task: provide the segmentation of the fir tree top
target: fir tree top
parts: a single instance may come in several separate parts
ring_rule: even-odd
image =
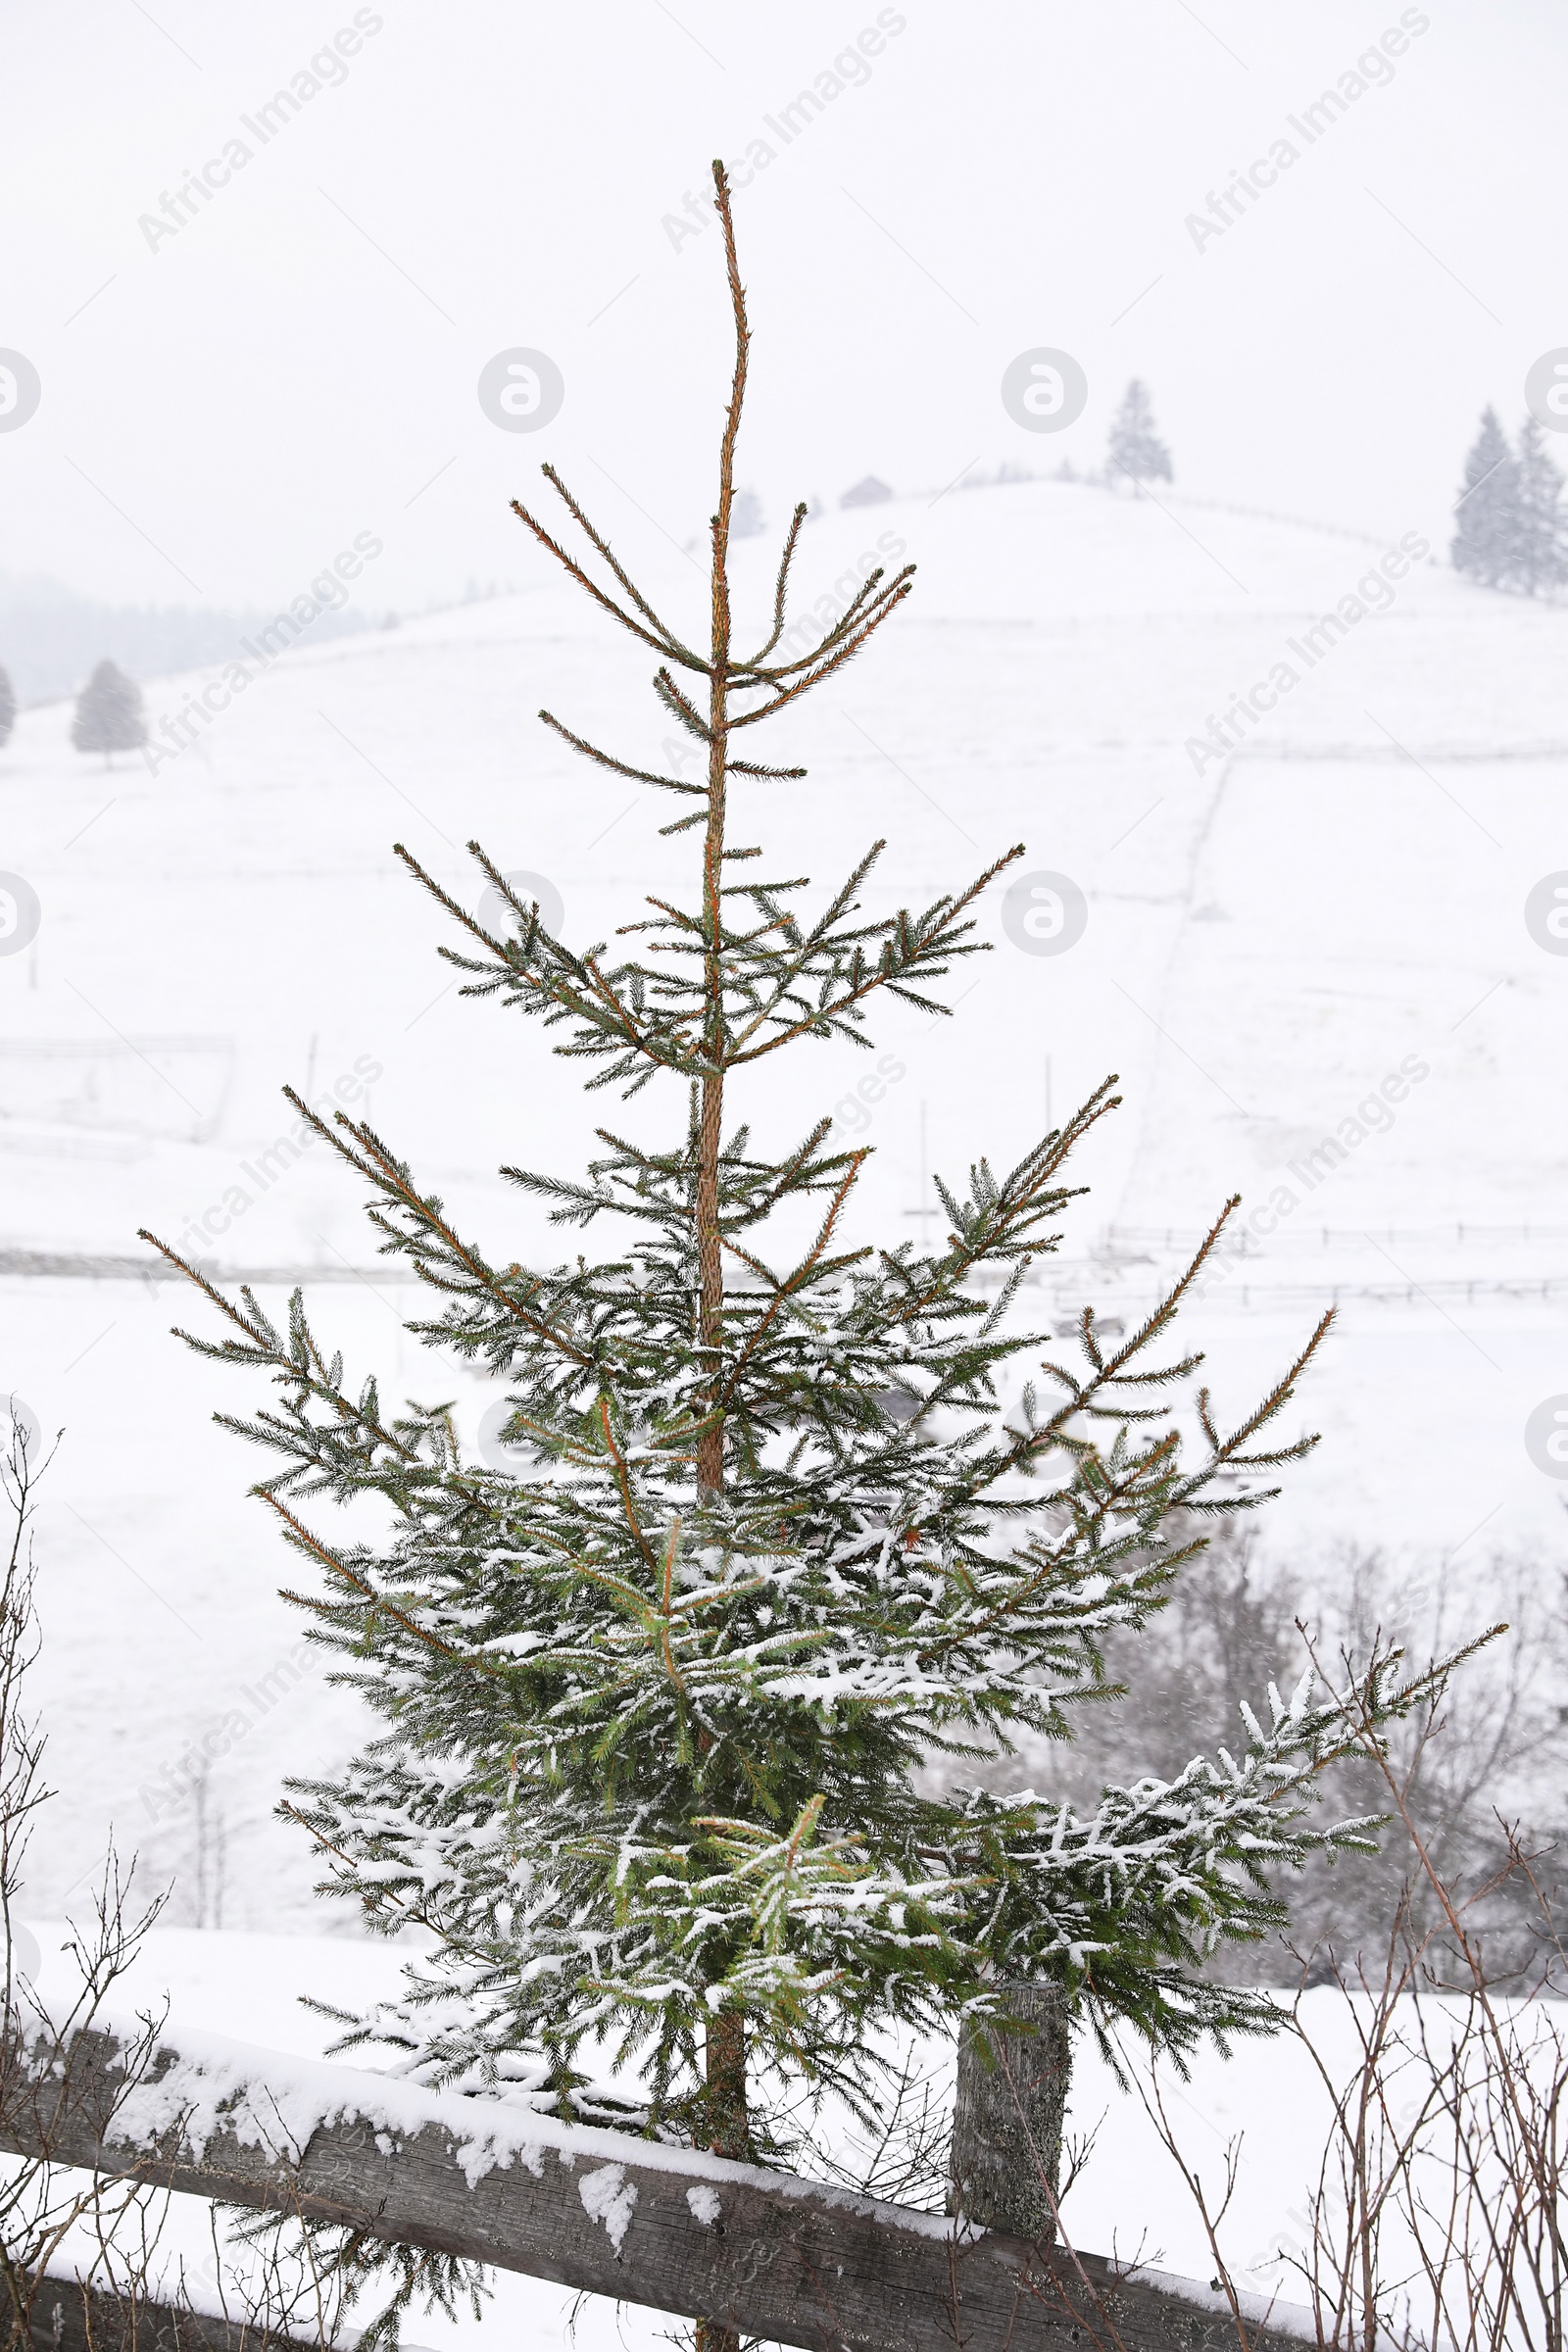
[[[202,1352],[271,1374],[277,1401],[228,1425],[281,1459],[257,1490],[317,1582],[296,1599],[385,1730],[336,1780],[295,1786],[289,1806],[326,1857],[327,1885],[388,1933],[416,1922],[435,1938],[398,2004],[351,2026],[416,2073],[740,2153],[788,2153],[802,2081],[877,2100],[879,2028],[999,2011],[1008,1978],[1052,1979],[1099,2025],[1119,2016],[1177,2051],[1204,2029],[1268,2027],[1270,2005],[1201,1975],[1218,1938],[1258,1936],[1278,1918],[1267,1871],[1361,1833],[1302,1827],[1313,1777],[1346,1737],[1343,1705],[1305,1683],[1245,1722],[1238,1754],[1105,1793],[1094,1811],[959,1785],[965,1759],[996,1757],[1018,1733],[1065,1737],[1075,1701],[1106,1697],[1102,1636],[1149,1623],[1203,1548],[1193,1525],[1262,1498],[1255,1475],[1306,1450],[1269,1438],[1327,1321],[1261,1403],[1227,1428],[1199,1389],[1187,1450],[1177,1407],[1200,1359],[1166,1348],[1174,1317],[1231,1210],[1149,1319],[1112,1344],[1086,1306],[1071,1362],[1020,1322],[1017,1286],[1070,1202],[1069,1155],[1116,1102],[1110,1081],[1004,1175],[977,1156],[963,1185],[938,1185],[949,1232],[939,1249],[849,1247],[844,1213],[867,1152],[834,1149],[827,1117],[773,1154],[734,1120],[733,1099],[786,1048],[866,1038],[879,997],[943,1014],[942,982],[983,943],[974,909],[1013,849],[926,906],[871,918],[859,904],[880,842],[819,902],[729,834],[733,801],[786,789],[805,771],[752,758],[753,733],[856,659],[910,593],[910,571],[873,575],[806,655],[780,656],[803,507],[789,524],[764,641],[735,643],[727,565],[750,338],[723,167],[713,167],[737,348],[720,452],[706,636],[680,634],[641,591],[551,466],[544,477],[586,544],[580,556],[517,505],[538,544],[655,660],[654,693],[706,758],[702,783],[633,767],[547,710],[542,720],[585,758],[677,797],[667,834],[696,834],[691,897],[654,899],[616,940],[574,947],[552,935],[476,844],[472,855],[514,918],[492,932],[404,849],[403,861],[460,929],[464,993],[539,1019],[595,1087],[683,1105],[661,1135],[619,1119],[582,1179],[514,1166],[504,1173],[567,1230],[612,1232],[611,1254],[531,1268],[484,1252],[369,1124],[296,1105],[367,1187],[379,1246],[424,1280],[436,1311],[410,1329],[503,1387],[540,1470],[516,1479],[469,1457],[446,1397],[393,1411],[318,1341],[297,1294],[285,1329],[183,1265],[228,1325]],[[307,1501],[387,1505],[388,1537],[333,1544],[306,1516]],[[1376,1714],[1409,1702],[1383,1655],[1359,1692]],[[799,1250],[769,1244],[780,1211],[807,1202],[815,1231]],[[1048,1355],[1004,1408],[999,1383],[1043,1347]],[[924,1768],[946,1756],[954,1785],[933,1794]]]

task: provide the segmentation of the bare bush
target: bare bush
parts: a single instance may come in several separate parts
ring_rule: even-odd
[[[134,1861],[123,1867],[112,1847],[82,1921],[70,1927],[48,1999],[39,1984],[42,1957],[18,1915],[27,1849],[39,1814],[53,1793],[44,1780],[45,1734],[26,1706],[25,1678],[40,1648],[30,1530],[38,1463],[20,1425],[0,1435],[0,1487],[11,1516],[11,1540],[0,1573],[0,1957],[4,1970],[0,2018],[0,2139],[38,2153],[0,2160],[0,2352],[30,2352],[41,2344],[89,2352],[259,2351],[285,2340],[334,2341],[344,2299],[343,2284],[320,2269],[305,2231],[290,2243],[277,2236],[239,2273],[229,2256],[232,2234],[217,2208],[211,2218],[213,2248],[210,2260],[190,2270],[165,2247],[170,2196],[150,2183],[75,2169],[53,2158],[53,2147],[113,2138],[116,2115],[158,2069],[164,2013],[145,2010],[129,2020],[113,2005],[165,1898],[133,1901]],[[106,2071],[99,2054],[104,2031],[114,2034],[118,2060]]]
[[[21,1424],[13,1423],[1,1468],[13,1534],[0,1582],[0,1923],[4,1930],[4,2007],[0,2017],[0,2115],[8,2119],[70,2111],[99,2096],[76,2056],[80,2034],[97,2022],[116,1984],[125,1973],[158,1905],[137,1916],[128,1909],[126,1878],[111,1854],[84,1929],[74,1930],[66,1949],[76,1979],[73,1993],[48,2011],[32,1979],[38,1959],[17,1917],[24,1862],[37,1815],[52,1793],[43,1780],[44,1735],[25,1707],[25,1676],[39,1648],[29,1539],[32,1488],[38,1468]],[[30,2344],[41,2301],[60,2292],[50,2274],[68,2246],[84,2280],[135,2303],[157,2232],[151,2198],[139,2184],[109,2183],[39,2159],[18,2160],[0,2174],[0,2274],[6,2352]],[[150,2018],[124,2052],[123,2094],[144,2078],[158,2029]]]
[[[1532,1849],[1498,1817],[1492,1830],[1504,1858],[1495,1872],[1461,1890],[1439,1867],[1434,1844],[1411,1801],[1409,1774],[1379,1728],[1357,1717],[1350,1699],[1346,1729],[1393,1822],[1389,1857],[1408,1870],[1377,1947],[1347,1963],[1331,1957],[1313,1984],[1299,1984],[1288,2019],[1324,2090],[1327,2130],[1306,2193],[1305,2237],[1279,2249],[1282,2293],[1305,2293],[1304,2318],[1327,2352],[1568,2352],[1568,2011],[1552,1989],[1568,1980],[1568,1956],[1549,1854]],[[1248,2159],[1243,2135],[1230,2142],[1217,2189],[1186,2148],[1163,2080],[1171,2062],[1121,2049],[1121,2071],[1136,2090],[1200,2222],[1213,2266],[1212,2287],[1243,2352],[1299,2331],[1304,2309],[1245,2290],[1224,2243],[1228,2215]],[[1102,2343],[1125,2352],[1112,2298],[1099,2287]],[[1043,2152],[1038,2185],[1059,2227],[1060,2215]],[[1499,1902],[1510,1925],[1504,1936],[1495,1928]]]
[[[1178,1582],[1154,1641],[1134,1648],[1114,1633],[1104,1643],[1107,1702],[1083,1710],[1074,1742],[1044,1757],[1037,1743],[993,1763],[987,1777],[998,1789],[1027,1787],[1049,1769],[1052,1788],[1083,1807],[1104,1787],[1147,1773],[1173,1781],[1195,1754],[1213,1754],[1244,1737],[1239,1702],[1256,1703],[1271,1680],[1287,1688],[1300,1671],[1302,1623],[1322,1652],[1364,1658],[1393,1638],[1423,1658],[1460,1647],[1468,1631],[1459,1580],[1441,1564],[1405,1572],[1375,1550],[1345,1546],[1305,1570],[1262,1561],[1250,1533],[1232,1526],[1216,1537],[1203,1569]],[[1539,1954],[1539,1921],[1528,1886],[1504,1866],[1509,1850],[1498,1817],[1513,1822],[1527,1846],[1544,1847],[1568,1835],[1568,1626],[1562,1574],[1523,1559],[1497,1557],[1470,1581],[1485,1597],[1485,1619],[1506,1618],[1508,1628],[1429,1704],[1390,1731],[1389,1761],[1440,1877],[1468,1903],[1469,1934],[1484,1940],[1494,1972],[1527,1980]],[[1290,1907],[1290,1934],[1261,1946],[1222,1945],[1210,1966],[1229,1979],[1293,1988],[1305,1963],[1309,1983],[1328,1983],[1363,1949],[1380,1952],[1400,1902],[1408,1902],[1417,1934],[1443,1927],[1442,1911],[1397,1833],[1377,1856],[1315,1856],[1275,1889]],[[1323,1802],[1338,1818],[1388,1817],[1391,1799],[1380,1769],[1356,1751],[1326,1774]]]
[[[1452,2346],[1455,2352],[1564,2352],[1568,2297],[1568,2022],[1550,1990],[1568,1981],[1568,1957],[1544,1855],[1527,1849],[1516,1828],[1495,1820],[1505,1857],[1493,1877],[1462,1892],[1444,1872],[1398,1770],[1374,1726],[1356,1725],[1361,1756],[1380,1780],[1407,1843],[1416,1899],[1400,1903],[1376,1977],[1363,1964],[1334,1974],[1360,2037],[1359,2064],[1341,2082],[1297,2002],[1297,2027],[1333,2099],[1333,2127],[1311,2207],[1311,2244],[1298,2265],[1310,2287],[1323,2341],[1372,2349],[1377,2341]],[[1510,1894],[1507,1934],[1498,1937],[1494,1911],[1500,1894]]]

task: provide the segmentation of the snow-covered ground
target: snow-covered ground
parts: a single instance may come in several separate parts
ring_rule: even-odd
[[[1254,1212],[1247,1249],[1186,1317],[1225,1412],[1249,1406],[1336,1296],[1342,1321],[1290,1426],[1326,1433],[1272,1513],[1273,1541],[1298,1552],[1350,1530],[1409,1559],[1515,1547],[1560,1556],[1562,1488],[1526,1453],[1526,1418],[1568,1385],[1563,1061],[1568,966],[1526,931],[1526,894],[1568,861],[1561,804],[1568,748],[1568,613],[1479,592],[1423,561],[1309,667],[1288,648],[1367,579],[1382,547],[1279,521],[1047,482],[901,501],[813,522],[803,540],[802,590],[842,602],[871,562],[920,561],[915,597],[869,652],[774,735],[768,757],[806,761],[807,783],[754,788],[772,869],[831,883],[877,835],[890,844],[864,898],[876,910],[947,890],[1021,839],[1026,872],[1067,873],[1088,898],[1088,930],[1064,956],[1021,954],[990,897],[980,928],[998,947],[950,983],[956,1020],[884,1012],[885,1088],[853,1093],[870,1064],[841,1048],[793,1054],[739,1105],[773,1142],[833,1109],[847,1137],[876,1146],[858,1212],[866,1231],[920,1232],[920,1167],[956,1174],[980,1150],[1006,1163],[1113,1068],[1126,1105],[1090,1143],[1061,1262],[1035,1298],[1054,1322],[1087,1296],[1121,1315],[1149,1299],[1231,1190]],[[691,837],[660,841],[667,799],[590,767],[534,721],[540,704],[639,766],[682,756],[646,686],[652,662],[543,569],[528,593],[299,652],[273,664],[177,760],[106,769],[71,752],[66,706],[27,711],[0,763],[0,867],[26,876],[43,904],[35,945],[0,960],[0,1246],[60,1258],[137,1255],[140,1224],[231,1268],[316,1270],[313,1309],[351,1366],[477,1420],[491,1396],[402,1333],[415,1297],[375,1267],[354,1193],[318,1148],[293,1155],[282,1083],[353,1101],[502,1260],[553,1246],[493,1171],[504,1160],[577,1170],[610,1107],[511,1015],[464,1003],[434,950],[445,925],[390,856],[401,837],[446,886],[478,898],[466,840],[557,888],[572,944],[608,938],[647,890],[685,883]],[[37,1524],[47,1648],[36,1678],[61,1790],[32,1864],[31,1908],[58,1914],[115,1832],[153,1865],[230,1928],[315,1930],[315,1940],[158,1936],[148,1959],[215,2023],[327,1973],[369,1988],[389,1956],[322,1943],[308,1853],[270,1815],[282,1775],[329,1765],[361,1728],[303,1654],[270,1532],[242,1490],[260,1463],[209,1420],[260,1398],[167,1336],[172,1322],[210,1334],[212,1310],[169,1281],[1,1274],[0,1383],[63,1439]],[[1206,2062],[1190,2096],[1206,2132],[1277,2113],[1279,2056]],[[1231,758],[1193,754],[1209,721],[1284,662],[1300,673]],[[1103,2247],[1152,2160],[1129,2149],[1080,2189],[1084,2242]],[[703,625],[697,559],[625,535],[657,596]],[[757,540],[737,551],[741,609],[763,612],[775,550]],[[204,1832],[188,1792],[192,1743],[215,1735]],[[1287,2184],[1258,2170],[1258,2234],[1277,2227]],[[679,1114],[655,1093],[623,1114],[641,1134]],[[1156,2202],[1169,2267],[1202,2262]],[[155,723],[203,681],[152,684]]]

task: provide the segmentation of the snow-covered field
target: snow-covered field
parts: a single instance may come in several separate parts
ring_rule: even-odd
[[[838,1047],[797,1055],[741,1106],[773,1139],[832,1108],[848,1137],[876,1146],[858,1212],[865,1230],[919,1232],[921,1166],[956,1174],[979,1151],[1006,1163],[1113,1068],[1127,1102],[1085,1151],[1082,1200],[1039,1307],[1055,1320],[1087,1295],[1118,1314],[1145,1302],[1233,1189],[1255,1215],[1247,1250],[1188,1315],[1223,1411],[1248,1407],[1337,1295],[1342,1318],[1293,1425],[1326,1434],[1272,1514],[1273,1541],[1299,1553],[1350,1530],[1407,1558],[1560,1548],[1563,1493],[1525,1451],[1531,1410],[1568,1387],[1563,1038],[1568,967],[1526,931],[1526,894],[1567,861],[1568,613],[1483,593],[1420,561],[1310,668],[1287,648],[1365,580],[1383,547],[1280,521],[1048,482],[906,500],[814,521],[803,540],[802,590],[843,601],[869,562],[918,558],[916,597],[866,656],[772,739],[769,755],[809,764],[806,784],[755,787],[773,870],[830,881],[885,833],[870,907],[934,897],[1024,840],[1023,870],[1068,874],[1088,898],[1088,930],[1069,954],[1033,956],[1007,939],[994,891],[980,925],[998,947],[950,984],[956,1021],[884,1013],[885,1087],[853,1093],[871,1063]],[[478,897],[465,842],[555,885],[572,944],[601,939],[692,868],[690,837],[660,841],[667,800],[588,766],[533,720],[540,704],[639,766],[677,757],[637,649],[543,570],[529,592],[289,655],[154,775],[122,759],[112,773],[71,752],[66,706],[27,711],[0,764],[0,868],[27,877],[44,907],[34,947],[0,960],[0,1246],[58,1258],[136,1256],[140,1224],[226,1267],[317,1270],[313,1309],[351,1366],[422,1397],[454,1396],[473,1428],[490,1396],[413,1346],[399,1326],[414,1298],[375,1267],[349,1181],[290,1148],[282,1083],[353,1101],[502,1260],[551,1246],[493,1170],[508,1159],[576,1171],[613,1098],[584,1099],[540,1033],[460,998],[434,948],[445,926],[390,855],[400,837],[446,886]],[[242,1494],[256,1463],[208,1417],[260,1399],[167,1336],[171,1322],[212,1332],[212,1310],[166,1280],[4,1274],[0,1378],[64,1444],[41,1494],[42,1701],[60,1788],[32,1867],[31,1911],[57,1915],[115,1832],[193,1900],[199,1842],[186,1767],[194,1742],[215,1732],[202,1863],[208,1919],[300,1936],[157,1936],[147,1962],[210,2022],[288,2042],[296,1984],[378,1982],[386,1951],[323,1946],[303,1843],[270,1819],[280,1779],[337,1758],[359,1726],[303,1656],[265,1514]],[[1200,2268],[1123,2105],[1078,2199],[1085,2244],[1151,2226],[1170,2268]],[[1281,2056],[1205,2063],[1189,2097],[1204,2132],[1279,2114]],[[655,588],[701,627],[703,575],[624,510],[606,518]],[[1192,755],[1190,742],[1282,662],[1300,673],[1231,757]],[[772,541],[739,549],[740,605],[760,614],[771,590]],[[1249,2167],[1261,2243],[1296,2194],[1287,2176]],[[623,1116],[646,1135],[679,1108],[649,1095]],[[155,723],[202,681],[151,685]],[[557,2303],[513,2287],[548,2341]]]

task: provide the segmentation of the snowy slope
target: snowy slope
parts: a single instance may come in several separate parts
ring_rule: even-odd
[[[956,977],[956,1021],[885,1013],[877,1036],[897,1074],[870,1103],[849,1092],[870,1066],[847,1050],[799,1051],[738,1104],[775,1142],[836,1105],[847,1134],[877,1147],[860,1206],[864,1228],[916,1233],[923,1111],[930,1168],[954,1170],[981,1148],[1004,1161],[1113,1068],[1127,1104],[1093,1144],[1062,1267],[1030,1303],[1054,1320],[1087,1292],[1120,1313],[1139,1305],[1231,1189],[1274,1214],[1192,1316],[1224,1410],[1249,1405],[1338,1288],[1345,1317],[1301,1410],[1329,1439],[1275,1510],[1281,1544],[1354,1526],[1396,1550],[1558,1544],[1557,1488],[1524,1452],[1526,1415],[1568,1383],[1560,1333],[1568,1246],[1561,1070],[1568,965],[1532,942],[1521,909],[1537,878],[1568,862],[1560,810],[1568,733],[1563,613],[1486,595],[1420,562],[1259,719],[1233,760],[1187,748],[1379,563],[1380,545],[1259,517],[1047,482],[899,502],[812,523],[801,559],[804,593],[842,600],[869,561],[918,557],[917,595],[873,649],[773,738],[772,755],[810,765],[805,785],[758,787],[774,870],[833,881],[872,837],[890,839],[866,903],[934,896],[1023,839],[1026,868],[1066,872],[1088,896],[1088,931],[1067,956],[1032,957],[1006,940],[994,892],[981,923],[999,949]],[[294,1158],[278,1086],[343,1087],[504,1256],[550,1245],[492,1173],[503,1159],[575,1168],[612,1099],[591,1099],[515,1018],[462,1003],[433,951],[444,925],[389,854],[402,837],[443,882],[477,898],[465,841],[555,883],[573,944],[607,938],[648,889],[685,882],[691,840],[659,841],[670,802],[586,765],[533,720],[541,702],[639,765],[671,756],[643,655],[542,570],[528,594],[294,653],[268,668],[178,760],[105,770],[71,752],[64,705],[27,712],[0,765],[0,865],[27,876],[44,905],[35,948],[0,960],[0,1152],[7,1247],[46,1252],[133,1254],[140,1223],[232,1266],[320,1269],[319,1319],[350,1362],[477,1418],[487,1398],[406,1340],[409,1296],[374,1269],[352,1191],[315,1152]],[[274,1594],[280,1557],[243,1485],[258,1469],[207,1417],[258,1400],[165,1336],[210,1312],[162,1282],[0,1278],[7,1309],[0,1381],[67,1436],[40,1522],[59,1825],[35,1868],[37,1904],[54,1908],[99,1849],[106,1822],[190,1885],[196,1837],[181,1760],[211,1729],[213,1802],[227,1822],[226,1919],[254,1927],[306,1917],[310,1861],[269,1818],[281,1774],[321,1764],[356,1736],[352,1708],[301,1671],[297,1621]],[[635,553],[657,594],[700,627],[704,582],[693,559],[656,539]],[[757,618],[771,593],[772,542],[739,549],[739,603]],[[1312,1186],[1290,1173],[1350,1121],[1365,1131]],[[1389,1074],[1420,1065],[1390,1116],[1354,1113]],[[148,689],[155,720],[185,705],[194,677]],[[678,1111],[649,1095],[625,1115],[646,1135]]]

